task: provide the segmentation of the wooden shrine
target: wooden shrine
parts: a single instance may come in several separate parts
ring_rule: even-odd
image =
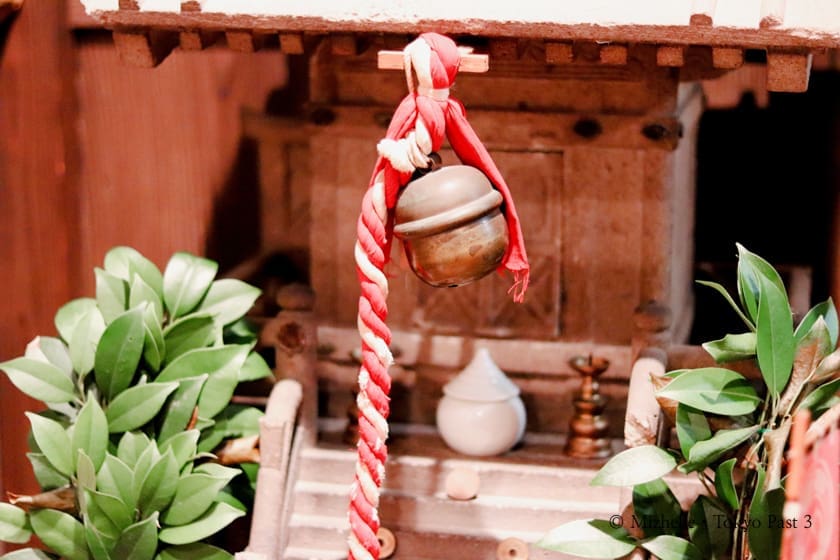
[[[299,384],[278,384],[264,434],[273,433],[273,498],[262,497],[246,558],[344,558],[346,488],[353,471],[352,454],[341,440],[355,389],[359,340],[356,325],[358,286],[352,251],[359,206],[376,155],[375,148],[406,89],[404,73],[383,69],[377,53],[401,49],[423,30],[444,33],[490,58],[488,73],[460,73],[454,92],[514,192],[532,265],[532,284],[524,304],[514,304],[506,293],[510,279],[496,276],[459,289],[434,289],[418,282],[395,251],[390,269],[389,324],[394,331],[393,458],[390,462],[381,519],[396,541],[396,558],[439,558],[441,547],[462,558],[528,558],[528,548],[516,548],[562,520],[613,512],[622,496],[594,492],[585,486],[594,462],[576,462],[561,453],[580,379],[568,362],[579,355],[597,356],[610,364],[599,383],[612,404],[605,410],[614,447],[657,441],[658,413],[646,375],[709,360],[700,349],[686,344],[693,319],[695,160],[698,121],[704,108],[704,84],[739,75],[756,58],[761,69],[745,81],[768,92],[807,91],[812,64],[840,46],[840,5],[836,1],[732,0],[658,0],[561,3],[549,11],[540,3],[408,1],[296,2],[213,0],[82,0],[88,14],[109,30],[124,63],[155,68],[175,49],[200,50],[219,45],[242,53],[271,49],[289,56],[289,105],[276,115],[244,110],[241,130],[259,145],[259,255],[302,256],[308,293],[277,291],[278,316],[265,319],[264,343],[275,348],[278,378],[294,378]],[[468,460],[443,448],[434,430],[435,407],[443,385],[469,361],[477,348],[484,348],[521,389],[528,413],[528,434],[523,445],[501,459]],[[481,473],[482,493],[472,503],[449,500],[441,491],[447,476],[461,466]],[[455,156],[444,148],[443,163],[454,163]],[[686,483],[685,496],[697,490]]]

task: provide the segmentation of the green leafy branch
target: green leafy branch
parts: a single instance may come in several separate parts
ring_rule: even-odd
[[[773,560],[779,557],[784,497],[783,458],[794,413],[807,408],[814,419],[840,402],[840,352],[838,348],[838,314],[831,299],[814,306],[795,328],[785,285],[777,271],[765,260],[738,245],[737,302],[719,283],[701,282],[722,294],[748,329],[702,345],[718,364],[754,359],[762,375],[757,384],[737,372],[721,366],[672,371],[654,380],[657,400],[675,428],[679,448],[667,451],[654,446],[633,447],[613,457],[597,474],[591,484],[633,487],[633,522],[636,532],[628,532],[623,516],[620,523],[597,520],[577,521],[556,527],[537,544],[541,547],[587,558],[619,558],[640,547],[664,560],[687,558],[741,558],[745,549],[756,560]],[[696,473],[707,491],[684,513],[663,477],[675,469],[683,474]]]
[[[259,410],[229,403],[238,384],[272,375],[268,365],[253,349],[257,339],[243,318],[260,293],[258,289],[236,279],[216,279],[217,263],[185,253],[173,255],[163,274],[150,261],[129,247],[117,247],[106,254],[103,269],[96,269],[96,298],[76,298],[59,309],[54,320],[59,337],[36,337],[27,347],[24,356],[0,364],[10,381],[24,393],[47,404],[44,412],[27,414],[32,429],[28,457],[43,493],[32,496],[11,496],[11,504],[0,504],[0,541],[27,543],[34,533],[52,552],[70,560],[232,558],[227,552],[202,542],[245,513],[246,506],[231,493],[229,482],[244,471],[252,484],[256,469],[224,467],[212,461],[212,452],[227,439],[258,434]],[[48,553],[29,548],[10,553],[2,558],[46,558]]]

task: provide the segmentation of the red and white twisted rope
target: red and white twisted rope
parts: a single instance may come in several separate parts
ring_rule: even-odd
[[[358,376],[359,440],[357,446],[358,455],[351,495],[349,518],[351,531],[348,540],[350,560],[380,560],[380,545],[377,535],[380,525],[378,510],[380,489],[384,481],[387,450],[390,380],[387,369],[393,361],[389,348],[391,334],[386,324],[387,310],[388,281],[383,269],[387,260],[386,249],[389,245],[387,226],[389,215],[385,194],[384,173],[380,171],[363,199],[361,213],[358,221],[355,257],[361,289],[357,325],[362,341],[362,362]],[[414,130],[399,140],[383,139],[377,146],[378,152],[398,171],[410,173],[419,167],[428,167],[432,143],[422,118],[418,116]],[[418,38],[405,49],[407,79],[410,91],[414,91],[412,68],[416,71],[419,84],[418,95],[439,95],[445,93],[432,88],[432,81],[428,71],[430,50],[426,42]]]

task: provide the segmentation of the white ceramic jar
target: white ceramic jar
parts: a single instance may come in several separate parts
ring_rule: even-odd
[[[454,450],[467,455],[478,456],[497,455],[508,451],[517,444],[524,434],[526,423],[526,413],[518,388],[493,361],[488,351],[484,348],[477,350],[469,365],[443,388],[444,395],[438,405],[436,419],[439,432],[445,443]]]

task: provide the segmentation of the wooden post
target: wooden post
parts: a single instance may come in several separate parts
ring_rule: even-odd
[[[260,419],[260,463],[251,529],[248,546],[245,552],[237,555],[238,560],[271,560],[280,559],[282,532],[286,525],[284,521],[285,511],[289,506],[285,499],[289,479],[288,474],[296,418],[302,397],[302,386],[297,381],[286,379],[277,383],[272,390],[268,402],[265,416]]]
[[[317,438],[317,392],[316,363],[317,333],[315,317],[313,310],[315,297],[314,293],[310,287],[302,284],[290,284],[280,289],[277,296],[277,302],[281,309],[277,316],[264,329],[263,340],[265,344],[274,346],[276,361],[275,376],[279,379],[293,379],[300,383],[302,390],[302,399],[300,419],[306,445],[315,445]]]

